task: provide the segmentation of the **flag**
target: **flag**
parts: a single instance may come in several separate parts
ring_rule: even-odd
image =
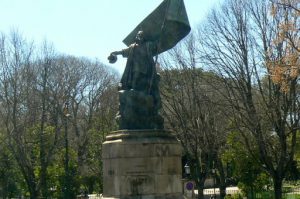
[[[183,0],[164,0],[161,4],[140,23],[136,27],[123,41],[127,46],[135,42],[135,38],[138,31],[143,30],[145,39],[149,41],[158,42],[158,53],[161,53],[170,49],[173,47],[190,32],[191,28],[190,27],[188,18]]]

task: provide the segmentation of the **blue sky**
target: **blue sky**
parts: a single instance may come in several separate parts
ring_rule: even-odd
[[[52,42],[56,50],[63,53],[78,56],[83,56],[91,58],[96,58],[108,65],[107,57],[111,51],[120,50],[126,47],[121,41],[149,14],[163,1],[161,0],[0,0],[0,32],[8,33],[13,29],[17,29],[25,37],[30,40],[34,40],[38,44],[45,40]],[[223,0],[184,0],[187,12],[191,26],[194,27],[203,20],[208,11],[215,5]],[[122,73],[127,59],[119,58],[118,62],[111,66]]]

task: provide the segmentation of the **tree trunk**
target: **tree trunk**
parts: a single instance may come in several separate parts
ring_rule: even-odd
[[[226,180],[225,180],[226,178],[224,170],[224,167],[222,162],[218,157],[217,160],[217,166],[219,173],[219,179],[220,179],[219,183],[220,195],[220,199],[224,199],[226,195]]]
[[[48,72],[46,64],[44,67],[43,82],[42,104],[41,122],[40,125],[40,136],[39,134],[40,140],[40,144],[39,142],[40,148],[40,164],[41,168],[40,179],[40,187],[42,195],[42,197],[48,198],[47,177],[47,167],[46,158],[45,139],[45,133],[46,113],[46,106],[47,90],[46,88],[47,84],[47,80]]]
[[[204,182],[202,183],[198,183],[196,187],[197,187],[198,193],[198,199],[205,199],[204,196],[204,191],[203,193],[204,187]]]
[[[92,180],[88,183],[88,193],[93,193],[94,192],[94,188],[95,182],[96,181]]]
[[[30,195],[30,199],[38,199],[39,197],[39,196],[38,192],[36,188],[36,184],[33,182],[29,183],[27,183],[28,187],[28,190]]]
[[[199,159],[196,159],[195,164],[196,162],[196,171],[194,175],[196,175],[193,177],[195,177],[194,179],[196,183],[196,185],[198,192],[198,199],[205,199],[203,191],[204,189],[204,185],[206,178],[207,172],[206,170],[202,171],[201,166]],[[199,156],[198,155],[196,152],[195,157]]]
[[[274,187],[274,191],[275,199],[282,199],[282,181],[283,181],[281,177],[275,176],[274,178],[273,176]]]
[[[46,167],[48,167],[44,164],[42,165],[41,166],[41,171],[40,180],[40,184],[41,194],[43,198],[47,198],[48,196],[47,180],[47,172]]]

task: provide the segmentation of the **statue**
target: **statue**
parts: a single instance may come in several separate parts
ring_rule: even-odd
[[[119,98],[119,111],[116,118],[119,125],[119,131],[112,132],[105,137],[106,141],[102,144],[103,176],[103,199],[135,199],[139,198],[174,199],[184,199],[181,190],[182,181],[181,178],[181,155],[182,148],[179,142],[171,132],[164,129],[164,121],[160,114],[161,102],[159,90],[160,77],[157,73],[156,68],[158,55],[163,52],[173,47],[190,32],[190,28],[183,0],[163,0],[160,5],[126,36],[123,41],[128,48],[118,51],[112,52],[108,57],[109,63],[115,63],[120,55],[127,58],[127,63],[118,88]]]
[[[148,41],[145,39],[143,31],[138,31],[134,43],[127,48],[120,51],[112,52],[108,58],[111,64],[117,60],[117,54],[127,58],[126,66],[119,86],[120,110],[117,116],[117,120],[119,124],[119,129],[163,129],[163,119],[159,114],[159,110],[161,107],[161,101],[159,91],[159,76],[156,71],[156,64],[152,57],[157,54],[158,47],[156,42]]]
[[[190,27],[183,0],[165,0],[136,27],[123,41],[129,47],[120,51],[112,52],[108,58],[110,63],[116,63],[118,54],[127,58],[126,67],[119,86],[119,98],[120,102],[119,112],[117,115],[117,120],[119,125],[119,129],[163,129],[163,119],[159,113],[161,106],[161,101],[159,91],[159,83],[160,77],[156,71],[156,61],[153,60],[153,57],[172,48],[183,38],[190,32]]]
[[[114,57],[117,55],[121,55],[124,57],[128,58],[127,64],[120,83],[120,90],[128,90],[132,89],[137,90],[142,92],[146,92],[150,93],[153,81],[154,76],[156,73],[155,63],[153,59],[153,55],[157,53],[157,44],[153,42],[145,40],[143,31],[139,31],[136,36],[136,41],[127,48],[122,50],[123,51],[118,51],[112,52],[108,59],[112,62],[117,59]]]

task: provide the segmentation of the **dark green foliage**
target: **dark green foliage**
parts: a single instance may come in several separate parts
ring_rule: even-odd
[[[0,155],[0,197],[3,198],[9,198],[16,197],[20,195],[21,195],[22,189],[22,185],[20,182],[22,178],[22,177],[18,169],[15,161],[12,155],[9,151],[4,145],[4,143],[2,143]]]
[[[251,156],[246,149],[241,137],[238,132],[233,132],[228,135],[227,140],[226,147],[226,151],[223,152],[222,158],[224,162],[228,162],[230,175],[238,183],[238,187],[242,189],[246,194],[254,194],[254,192],[263,191],[267,190],[271,187],[271,183],[270,178],[265,171],[261,168],[260,164],[256,161],[255,157]],[[258,155],[256,153],[256,158]]]

